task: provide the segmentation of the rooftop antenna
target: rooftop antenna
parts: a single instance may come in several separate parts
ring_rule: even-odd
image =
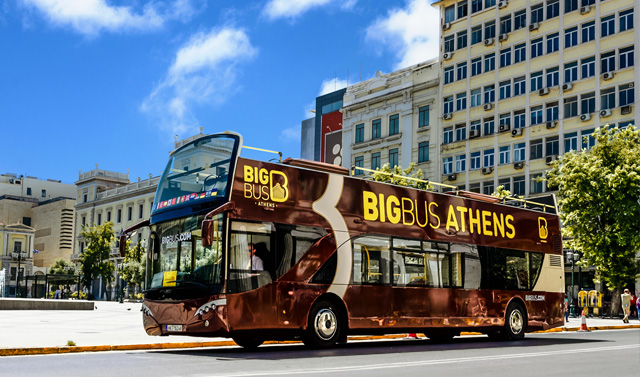
[[[347,68],[347,88],[349,85],[349,65]]]
[[[362,62],[360,62],[360,83],[362,80]]]

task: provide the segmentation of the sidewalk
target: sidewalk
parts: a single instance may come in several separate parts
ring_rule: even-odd
[[[145,349],[174,348],[189,348],[236,345],[232,340],[225,338],[203,338],[180,336],[157,337],[147,335],[142,326],[141,303],[94,302],[96,309],[92,311],[53,310],[49,311],[37,310],[0,310],[0,356],[14,355],[95,351]],[[590,330],[621,328],[640,328],[640,321],[633,319],[630,324],[624,324],[621,319],[587,318],[587,325]],[[580,328],[581,321],[579,317],[570,319],[564,328],[554,329],[550,331],[574,331]],[[77,347],[66,347],[68,341],[73,341]]]

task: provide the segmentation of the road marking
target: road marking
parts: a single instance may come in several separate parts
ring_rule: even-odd
[[[298,369],[275,371],[249,372],[243,372],[227,374],[216,374],[216,377],[241,377],[264,376],[296,375],[305,374],[335,373],[356,371],[388,369],[435,365],[497,360],[547,356],[552,356],[590,352],[615,351],[627,349],[640,349],[640,345],[626,345],[622,346],[618,346],[591,348],[539,352],[490,356],[484,356],[424,361],[405,362],[378,364],[367,364],[355,366],[335,367],[303,369]]]

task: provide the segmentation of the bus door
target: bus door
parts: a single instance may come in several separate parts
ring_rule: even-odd
[[[391,277],[390,241],[389,237],[366,236],[356,238],[352,241],[353,245],[353,259],[351,283],[345,294],[345,302],[349,311],[351,323],[353,327],[365,328],[395,325],[390,321],[392,304]]]

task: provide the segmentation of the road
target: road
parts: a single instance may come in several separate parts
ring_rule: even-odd
[[[331,350],[309,350],[298,344],[263,346],[254,351],[249,352],[237,347],[183,350],[120,352],[4,357],[0,361],[0,376],[88,376],[92,377],[113,376],[213,376],[217,377],[274,376],[422,376],[458,376],[472,374],[476,376],[583,376],[606,375],[638,376],[640,369],[640,329],[595,331],[587,333],[572,332],[528,334],[524,340],[513,342],[494,342],[483,336],[468,336],[456,338],[448,344],[435,344],[428,340],[396,340],[351,342]]]

